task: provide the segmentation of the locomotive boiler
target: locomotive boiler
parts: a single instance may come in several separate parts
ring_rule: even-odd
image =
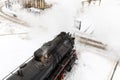
[[[77,58],[76,57],[76,53],[74,49],[73,50],[74,46],[74,37],[71,36],[71,34],[65,32],[61,32],[60,34],[56,36],[57,37],[52,40],[44,44],[43,45],[43,46],[34,52],[34,55],[32,59],[25,63],[21,65],[17,71],[9,76],[6,80],[62,80],[63,76],[64,73],[69,71],[71,70],[74,63]]]

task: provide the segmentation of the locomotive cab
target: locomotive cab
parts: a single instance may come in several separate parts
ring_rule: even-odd
[[[44,50],[44,51],[41,49],[37,50],[34,54],[34,57],[36,61],[44,62],[47,61],[48,57],[47,52],[47,50]]]
[[[42,62],[43,63],[47,61],[48,59],[48,55],[46,54],[44,55],[40,58],[41,63]]]

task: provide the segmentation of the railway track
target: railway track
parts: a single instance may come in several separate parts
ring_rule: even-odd
[[[26,32],[22,33],[16,33],[4,34],[0,34],[0,36],[12,35],[18,35],[29,34]]]
[[[16,18],[9,15],[8,15],[2,11],[2,6],[3,8],[2,4],[0,7],[0,17],[1,17],[10,21],[14,23],[19,24],[25,26],[29,26],[27,24],[19,19]]]

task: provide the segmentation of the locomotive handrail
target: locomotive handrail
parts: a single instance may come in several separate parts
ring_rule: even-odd
[[[29,58],[19,66],[14,70],[11,72],[1,80],[6,80],[9,76],[13,75],[18,69],[19,71],[20,66],[26,63],[32,59],[33,59],[34,55],[33,55]]]

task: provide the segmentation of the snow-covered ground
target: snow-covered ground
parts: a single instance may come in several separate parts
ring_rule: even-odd
[[[65,31],[73,33],[78,32],[80,31],[75,27],[76,25],[76,21],[81,21],[81,28],[80,32],[85,32],[85,34],[94,33],[91,36],[99,40],[104,42],[109,45],[107,46],[109,47],[108,51],[97,50],[97,49],[81,44],[76,40],[76,44],[75,46],[77,50],[79,59],[76,63],[77,63],[72,70],[66,77],[67,80],[110,80],[111,73],[113,69],[116,59],[117,57],[117,60],[120,54],[119,52],[120,42],[119,44],[120,39],[119,36],[120,32],[119,30],[120,22],[119,24],[120,15],[119,17],[120,11],[119,12],[120,6],[120,1],[118,0],[102,0],[101,5],[101,6],[96,5],[86,6],[81,11],[81,0],[45,0],[52,4],[53,2],[53,7],[44,11],[41,12],[40,15],[31,13],[28,13],[26,10],[16,11],[19,16],[17,17],[29,24],[29,28],[28,26],[22,26],[11,22],[7,20],[6,20],[0,16],[0,56],[0,79],[1,79],[21,64],[27,59],[31,56],[32,56],[34,51],[39,48],[42,44],[52,39],[58,34],[62,31]],[[114,80],[119,80],[120,68],[118,65],[114,78]],[[16,34],[18,33],[26,33],[24,34]],[[5,35],[7,34],[13,34],[11,35]]]

